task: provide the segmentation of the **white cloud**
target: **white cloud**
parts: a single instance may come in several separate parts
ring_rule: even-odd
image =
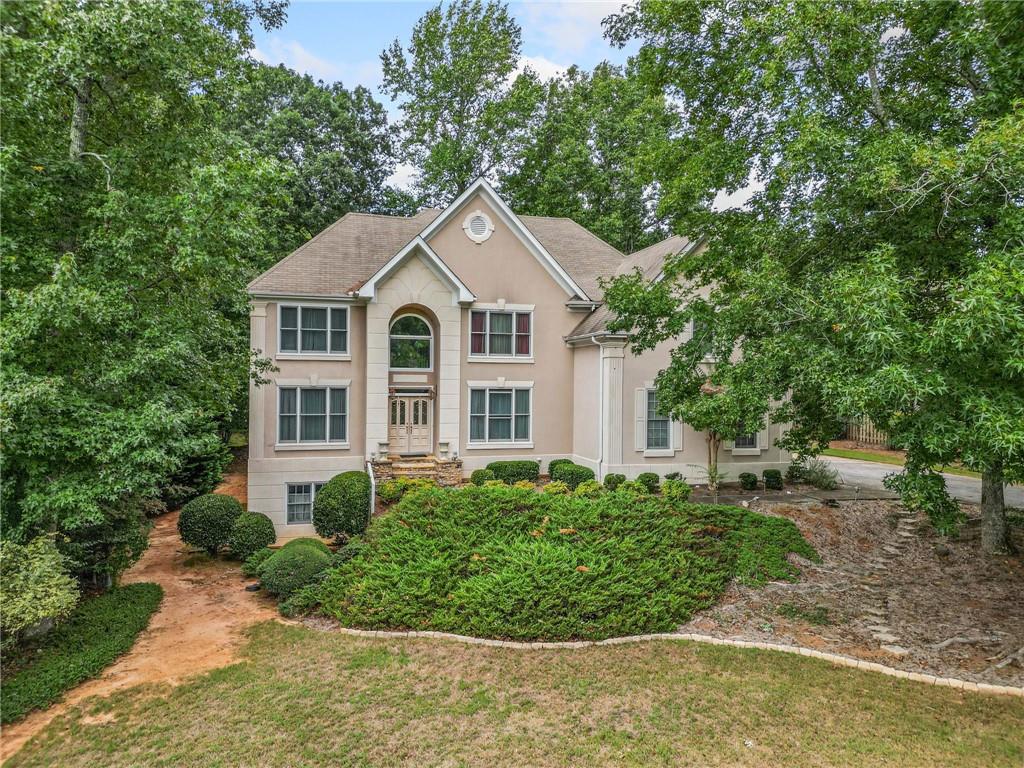
[[[572,56],[578,55],[597,42],[605,46],[601,21],[609,15],[618,13],[624,4],[621,0],[612,1],[598,0],[578,0],[574,2],[526,2],[522,4],[524,15],[522,22],[526,42],[538,42],[544,49],[557,54]]]
[[[408,164],[398,164],[393,174],[387,180],[388,184],[403,190],[410,190],[414,183],[417,175],[415,166]]]
[[[298,72],[329,83],[341,80],[347,88],[362,85],[374,90],[382,80],[381,66],[379,59],[374,59],[352,62],[328,60],[314,54],[297,41],[273,35],[268,41],[265,50],[258,47],[253,49],[252,56],[257,60],[270,65],[282,64]]]
[[[509,79],[513,79],[524,71],[527,66],[543,80],[548,80],[562,75],[567,71],[568,66],[559,64],[548,59],[542,56],[525,56],[520,58],[515,71]]]
[[[765,189],[765,182],[755,177],[752,170],[745,186],[731,193],[723,189],[718,192],[712,203],[712,210],[723,211],[731,209],[742,209],[754,194],[761,192]]]

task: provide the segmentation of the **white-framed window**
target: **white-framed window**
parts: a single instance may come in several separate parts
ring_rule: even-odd
[[[408,371],[432,370],[433,350],[433,337],[430,325],[424,318],[414,314],[404,314],[392,321],[389,333],[389,358],[391,370]]]
[[[533,331],[532,312],[527,311],[477,310],[471,310],[470,315],[470,357],[531,357],[533,352],[532,341]]]
[[[321,443],[347,443],[348,387],[290,387],[279,387],[278,410],[278,444]]]
[[[670,418],[659,412],[656,389],[648,389],[646,395],[646,442],[645,446],[647,450],[666,450],[671,449],[671,423]]]
[[[349,307],[334,307],[318,305],[302,305],[280,304],[278,314],[278,352],[286,354],[306,354],[347,355],[349,351],[348,331],[349,325]]]
[[[316,494],[324,484],[323,482],[311,482],[309,483],[288,483],[286,494],[286,518],[287,524],[310,524],[312,520],[312,512]]]
[[[470,443],[529,443],[532,435],[532,388],[500,387],[472,387],[470,391]]]

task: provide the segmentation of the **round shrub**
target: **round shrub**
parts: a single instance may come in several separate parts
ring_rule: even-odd
[[[570,493],[570,487],[563,481],[556,480],[548,483],[543,487],[543,491],[545,494],[556,495],[564,495]]]
[[[521,489],[530,490],[535,490],[536,487],[534,483],[528,480],[519,480],[514,483],[513,487]]]
[[[256,550],[246,558],[241,567],[242,574],[247,577],[252,578],[258,577],[263,563],[274,554],[274,550],[267,548]]]
[[[640,474],[639,474],[636,480],[647,489],[648,493],[655,494],[659,492],[660,488],[660,478],[655,472],[645,472]]]
[[[269,592],[285,600],[304,586],[312,582],[317,576],[328,568],[331,560],[329,555],[311,546],[295,546],[290,548],[285,547],[275,553],[262,564],[260,575],[262,586]]]
[[[625,475],[616,473],[609,473],[604,480],[604,485],[608,490],[613,491],[617,489],[620,485],[626,481]]]
[[[520,480],[528,480],[536,484],[539,478],[539,465],[536,461],[522,460],[512,460],[508,461],[496,461],[488,464],[486,468],[493,472],[496,479],[501,480],[510,486]]]
[[[318,539],[310,537],[303,537],[290,540],[283,545],[280,549],[291,549],[301,547],[310,547],[327,554],[331,553],[330,548],[322,541]]]
[[[603,486],[596,480],[592,479],[581,482],[574,491],[575,496],[594,499],[601,495],[603,491]]]
[[[692,487],[684,481],[676,479],[666,479],[662,486],[662,496],[667,500],[671,502],[687,502],[692,492]]]
[[[182,507],[178,522],[178,529],[181,539],[188,545],[205,550],[212,555],[216,555],[221,547],[227,544],[235,521],[244,511],[242,505],[234,498],[220,494],[207,494],[194,499]]]
[[[783,481],[781,471],[774,469],[768,469],[763,471],[762,476],[766,490],[783,490]]]
[[[347,537],[364,533],[369,522],[371,487],[369,475],[362,471],[349,471],[337,475],[325,484],[316,494],[312,514],[314,528],[319,535],[326,538],[337,537]]]
[[[548,465],[548,470],[549,476],[553,476],[553,474],[556,468],[557,467],[564,464],[575,464],[572,460],[568,458],[557,458],[550,461]]]
[[[560,481],[566,483],[571,490],[575,490],[578,485],[587,480],[591,480],[595,478],[594,472],[589,468],[570,463],[557,466],[552,475],[552,480]]]
[[[274,525],[268,516],[259,513],[245,512],[235,519],[227,544],[231,555],[238,560],[246,560],[251,554],[272,544],[277,540]]]
[[[632,481],[628,480],[621,483],[616,489],[616,493],[623,493],[637,497],[641,497],[649,495],[647,487],[637,481]]]
[[[664,478],[667,480],[679,480],[681,477],[681,473],[677,471],[665,473]]]
[[[756,490],[758,485],[758,480],[755,474],[747,472],[744,472],[739,474],[738,478],[741,486],[745,490]]]
[[[482,468],[473,471],[471,474],[470,479],[473,484],[477,486],[483,486],[488,481],[495,480],[496,478],[493,470]]]

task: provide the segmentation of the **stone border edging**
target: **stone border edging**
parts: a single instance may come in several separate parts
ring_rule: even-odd
[[[439,639],[489,647],[529,650],[574,649],[636,643],[659,640],[681,640],[715,645],[768,650],[821,659],[835,665],[875,672],[894,677],[933,685],[996,695],[1006,695],[1024,698],[1024,687],[996,685],[906,671],[877,663],[791,645],[729,639],[690,633],[661,633],[619,637],[596,641],[532,642],[495,640],[433,631],[407,631],[364,630],[345,627],[336,627],[331,630],[352,636],[381,639],[418,638]]]

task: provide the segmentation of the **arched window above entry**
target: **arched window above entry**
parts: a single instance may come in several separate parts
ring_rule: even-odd
[[[397,317],[392,323],[390,329],[390,369],[395,370],[430,370],[432,366],[432,332],[428,323],[419,315],[408,314]]]

